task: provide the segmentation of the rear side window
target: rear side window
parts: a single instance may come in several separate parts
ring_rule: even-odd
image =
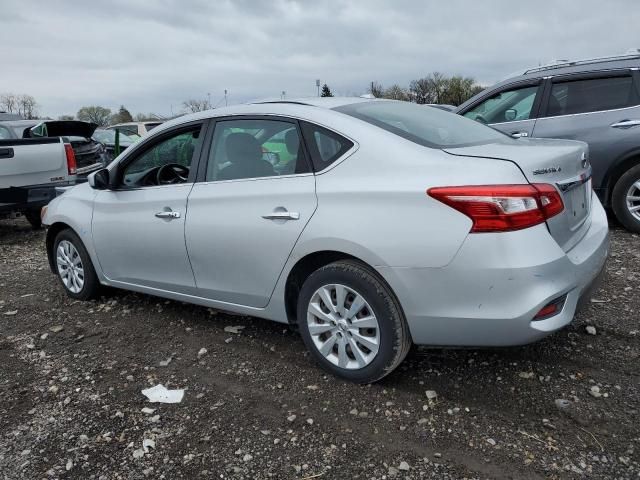
[[[432,148],[452,148],[480,144],[499,142],[516,142],[506,135],[480,123],[456,114],[437,109],[402,101],[376,100],[377,101],[360,102],[335,108],[334,110],[354,117],[383,129],[415,143]]]
[[[321,171],[343,156],[347,151],[353,147],[353,142],[336,133],[322,127],[306,122],[301,122],[302,132],[310,154],[315,171]]]
[[[602,111],[622,108],[640,104],[639,99],[633,84],[631,76],[619,76],[617,77],[589,79],[556,83],[552,87],[547,109],[547,116],[555,116]]]

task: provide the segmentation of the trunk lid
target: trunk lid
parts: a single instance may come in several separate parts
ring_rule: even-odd
[[[495,143],[457,148],[445,149],[447,153],[460,156],[487,158],[510,161],[517,165],[530,183],[544,183],[553,184],[561,193],[564,205],[564,211],[546,221],[551,234],[564,251],[568,251],[579,241],[589,228],[592,197],[591,168],[588,158],[588,145],[582,142],[566,140],[540,139],[522,139],[513,142],[505,143]]]
[[[46,121],[36,125],[29,130],[29,137],[77,137],[90,138],[98,126],[97,124],[88,122],[78,121]]]

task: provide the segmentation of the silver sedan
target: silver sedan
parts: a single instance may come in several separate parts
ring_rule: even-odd
[[[609,244],[606,214],[593,192],[587,145],[578,141],[514,139],[476,122],[444,111],[401,102],[354,98],[332,98],[244,105],[193,114],[163,124],[89,179],[53,200],[43,212],[50,265],[70,297],[84,300],[95,296],[102,284],[296,325],[316,362],[334,374],[356,382],[373,382],[385,376],[403,360],[412,344],[439,346],[503,346],[531,343],[568,324],[604,266]]]

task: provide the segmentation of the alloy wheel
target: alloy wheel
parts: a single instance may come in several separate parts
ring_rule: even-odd
[[[629,212],[636,220],[640,221],[640,180],[639,180],[632,184],[627,193],[626,198],[626,205]]]
[[[84,288],[84,270],[81,257],[75,246],[69,240],[63,240],[59,242],[56,254],[56,262],[58,271],[61,279],[65,287],[72,293],[78,293]]]
[[[360,369],[370,364],[377,355],[380,344],[380,326],[373,310],[363,296],[347,286],[338,284],[329,284],[321,287],[315,291],[310,300],[307,310],[307,325],[312,341],[319,352],[329,361],[336,366],[350,370]]]

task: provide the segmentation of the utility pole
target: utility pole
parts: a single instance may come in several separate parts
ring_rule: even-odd
[[[320,79],[316,79],[317,95],[319,98],[320,96]]]
[[[208,102],[207,109],[211,109],[211,104],[210,93],[207,93],[208,98]]]
[[[228,102],[227,97],[228,92],[226,88],[224,91],[225,105],[226,106],[228,106]]]

